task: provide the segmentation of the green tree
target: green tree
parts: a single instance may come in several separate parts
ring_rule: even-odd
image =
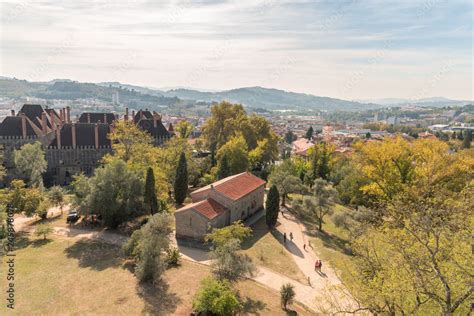
[[[309,140],[311,140],[313,136],[314,132],[314,130],[312,126],[310,126],[307,131],[305,135],[305,138]]]
[[[120,158],[127,162],[131,159],[136,162],[146,162],[150,155],[149,154],[152,150],[152,145],[153,139],[149,133],[139,128],[133,121],[119,120],[115,121],[113,130],[107,137],[112,140],[114,153],[116,157]]]
[[[365,139],[370,139],[371,137],[371,133],[369,132],[367,132],[365,136],[367,138]]]
[[[44,195],[40,189],[35,187],[31,188],[26,188],[23,180],[14,179],[11,184],[6,197],[13,207],[16,213],[23,213],[27,216],[33,216],[34,214],[41,215],[45,209],[40,208],[40,204],[44,201]]]
[[[29,185],[43,189],[43,183],[42,174],[46,171],[47,165],[45,158],[45,153],[41,147],[41,143],[36,142],[32,144],[26,144],[22,146],[19,150],[15,150],[13,154],[13,158],[15,166],[17,170],[23,178],[27,180]]]
[[[59,206],[62,214],[65,201],[65,193],[66,193],[62,187],[58,186],[54,186],[49,189],[49,199],[54,206]]]
[[[324,143],[320,143],[315,145],[308,150],[309,158],[310,156],[311,172],[311,180],[313,181],[318,178],[322,178],[328,180],[331,171],[331,167],[333,162],[333,156],[335,148],[333,145],[328,144]]]
[[[159,282],[167,264],[167,253],[170,248],[170,236],[172,232],[172,217],[167,213],[159,213],[150,217],[147,223],[141,229],[134,232],[131,238],[123,247],[125,254],[134,258],[136,263],[136,267],[135,272],[139,280],[143,282]]]
[[[194,126],[190,123],[187,121],[183,120],[176,125],[174,131],[175,129],[176,133],[180,138],[187,139],[189,138],[194,128]]]
[[[227,154],[225,154],[227,153],[223,154],[218,164],[217,177],[219,180],[227,177],[232,175],[231,170],[229,164],[229,160]]]
[[[46,224],[38,224],[39,225],[36,225],[35,234],[37,237],[42,236],[45,241],[48,235],[53,232],[53,228],[50,225]]]
[[[462,146],[464,149],[469,148],[471,147],[472,137],[472,131],[468,130],[470,131],[466,131],[465,134],[463,142],[463,146]]]
[[[251,227],[246,227],[241,221],[237,221],[223,228],[214,228],[210,233],[206,235],[206,242],[212,242],[214,247],[219,247],[225,244],[228,240],[233,239],[237,239],[241,244],[244,240],[251,235],[252,231]]]
[[[188,190],[188,173],[186,157],[183,151],[179,159],[178,165],[176,171],[176,175],[174,185],[174,190],[175,202],[178,204],[182,204],[186,197]]]
[[[276,186],[277,185],[272,185],[269,191],[266,202],[266,223],[269,228],[274,228],[277,222],[279,210],[279,198],[280,198],[278,190]]]
[[[284,139],[287,144],[291,144],[296,138],[296,135],[290,130],[288,130],[285,134]]]
[[[269,177],[269,183],[276,186],[279,193],[281,197],[281,205],[285,207],[286,199],[289,193],[294,193],[299,192],[303,189],[303,185],[300,179],[296,176],[281,168],[275,168],[272,172]]]
[[[201,282],[201,286],[196,295],[193,302],[193,311],[198,314],[209,315],[220,315],[218,316],[234,315],[243,308],[239,300],[237,294],[231,287],[230,283],[225,280],[218,280],[208,277]]]
[[[240,173],[248,170],[249,166],[249,161],[248,150],[247,145],[243,136],[239,136],[231,139],[226,143],[218,150],[217,155],[219,161],[226,154],[229,164],[230,170],[232,175]]]
[[[294,286],[289,283],[282,285],[280,291],[281,304],[282,304],[284,310],[286,311],[289,304],[292,304],[294,299],[296,295],[294,290]]]
[[[324,220],[325,216],[332,214],[334,205],[335,205],[337,197],[337,191],[328,183],[323,179],[318,179],[314,182],[313,189],[313,196],[305,196],[301,199],[296,199],[293,204],[294,209],[299,213],[304,216],[315,219],[318,225],[319,231],[322,231],[322,227]]]
[[[81,196],[80,201],[81,210],[85,213],[99,214],[102,215],[105,225],[112,228],[116,228],[121,223],[133,217],[143,213],[143,182],[137,173],[129,168],[124,161],[119,159],[115,159],[101,168],[96,169],[94,176],[87,181],[87,183],[81,182],[86,180],[82,179],[76,187],[84,190],[83,192],[75,190],[75,194]],[[80,195],[85,194],[85,196]]]
[[[153,168],[149,167],[147,171],[144,193],[144,201],[151,215],[155,214],[158,210],[158,206],[159,206],[157,197],[156,192],[155,183],[155,179],[154,175]]]

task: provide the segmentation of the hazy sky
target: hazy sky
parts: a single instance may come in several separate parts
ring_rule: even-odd
[[[181,86],[217,90],[251,86],[261,86],[347,99],[361,99],[390,97],[419,98],[438,96],[462,99],[473,99],[473,0],[404,0],[400,1],[348,0],[279,1],[275,0],[202,1],[102,0],[81,1],[23,0],[1,0],[1,52],[0,75],[38,81],[65,78],[86,82],[115,81],[152,87],[168,87]]]

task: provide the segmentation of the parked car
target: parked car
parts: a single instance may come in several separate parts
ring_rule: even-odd
[[[79,220],[80,216],[76,210],[71,210],[68,215],[67,218],[66,222],[69,224],[71,224],[75,223]]]

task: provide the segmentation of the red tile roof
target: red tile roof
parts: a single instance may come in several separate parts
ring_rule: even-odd
[[[255,176],[249,172],[244,172],[239,174],[228,177],[213,183],[212,185],[216,191],[221,193],[233,200],[237,200],[250,193],[266,183],[265,181]],[[211,189],[211,185],[210,185],[192,192],[197,193],[209,190]]]
[[[176,211],[182,211],[192,209],[196,211],[204,216],[210,220],[228,211],[225,207],[216,201],[210,198],[198,202],[190,204]]]

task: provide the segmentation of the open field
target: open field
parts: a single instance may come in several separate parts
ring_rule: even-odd
[[[183,260],[181,267],[168,270],[165,274],[163,283],[157,287],[140,285],[121,256],[119,247],[92,240],[77,240],[57,236],[45,241],[32,238],[27,235],[17,235],[17,242],[15,274],[15,314],[21,315],[44,314],[82,314],[111,314],[116,315],[159,314],[187,315],[191,312],[192,300],[201,280],[210,274],[208,267]],[[249,280],[238,283],[237,287],[245,304],[247,314],[276,315],[283,315],[279,301],[280,294],[253,281]],[[295,304],[291,307],[299,314],[309,315],[301,306]],[[0,314],[5,315],[5,305],[1,304]],[[5,276],[0,275],[4,287]]]
[[[265,218],[263,217],[252,226],[253,232],[252,236],[243,242],[243,252],[251,257],[257,265],[260,265],[307,285],[307,279],[295,263],[287,249],[283,246],[282,241],[275,237],[273,233],[269,231],[265,223]]]

